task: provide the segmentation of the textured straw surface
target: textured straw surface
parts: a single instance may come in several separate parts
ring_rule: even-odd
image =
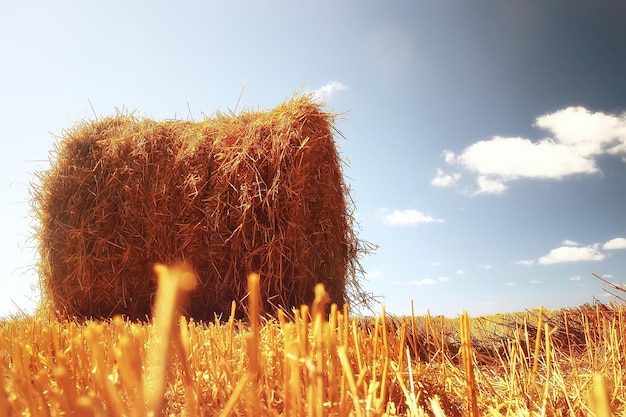
[[[346,302],[346,283],[359,290],[356,278],[360,245],[354,233],[349,195],[342,176],[341,163],[333,137],[334,114],[327,113],[307,96],[297,96],[271,110],[230,115],[219,114],[200,122],[174,120],[156,121],[125,114],[84,123],[64,133],[57,146],[51,169],[41,174],[35,190],[35,212],[39,222],[40,274],[45,298],[57,314],[66,317],[109,317],[117,313],[141,319],[149,315],[156,284],[152,265],[184,261],[195,270],[199,283],[190,300],[188,313],[197,319],[212,320],[215,313],[229,315],[231,302],[245,299],[248,272],[260,272],[265,309],[281,306],[288,308],[312,301],[315,284],[323,281],[334,303]]]

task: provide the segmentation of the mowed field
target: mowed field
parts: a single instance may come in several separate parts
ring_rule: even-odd
[[[347,307],[326,306],[324,287],[317,286],[315,303],[297,310],[264,315],[259,311],[258,280],[249,279],[248,321],[230,319],[199,324],[179,314],[178,304],[184,291],[176,283],[176,276],[160,280],[154,316],[149,323],[132,322],[117,316],[107,320],[58,320],[42,311],[33,317],[17,317],[0,322],[0,401],[1,416],[222,416],[479,416],[598,416],[625,415],[626,309],[620,305],[584,305],[574,309],[551,311],[541,309],[515,314],[476,318],[462,314],[456,319],[427,316],[391,317],[382,310],[378,317],[352,317]]]

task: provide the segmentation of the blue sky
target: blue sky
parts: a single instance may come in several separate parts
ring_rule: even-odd
[[[624,190],[626,179],[626,83],[625,4],[618,2],[591,3],[580,1],[529,2],[395,1],[350,0],[339,2],[184,2],[174,5],[158,2],[1,2],[0,9],[0,120],[5,151],[0,153],[0,257],[0,315],[32,310],[37,300],[36,252],[30,235],[29,186],[35,171],[48,167],[46,161],[59,133],[81,120],[115,113],[117,109],[137,110],[153,119],[199,117],[235,108],[245,85],[239,109],[271,108],[299,90],[318,91],[331,111],[348,112],[337,124],[346,139],[337,138],[355,203],[361,238],[379,245],[377,252],[361,261],[367,272],[366,289],[381,297],[390,313],[407,314],[413,299],[416,313],[456,315],[465,309],[472,315],[517,311],[542,305],[551,308],[574,306],[597,299],[609,301],[592,272],[623,283],[626,263],[626,228]]]

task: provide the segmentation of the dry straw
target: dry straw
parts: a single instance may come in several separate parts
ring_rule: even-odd
[[[247,301],[250,325],[242,325],[231,316],[228,322],[195,323],[178,314],[195,279],[185,265],[157,265],[155,271],[159,276],[153,323],[134,323],[117,316],[110,320],[58,321],[25,316],[0,323],[0,416],[197,416],[262,416],[465,417],[471,415],[500,417],[537,416],[588,416],[605,417],[626,415],[625,354],[622,344],[626,337],[626,310],[623,306],[576,309],[546,313],[542,332],[533,332],[527,323],[541,324],[531,315],[521,314],[502,354],[493,348],[495,362],[480,364],[476,346],[501,342],[488,334],[495,328],[483,320],[467,316],[443,322],[425,317],[391,318],[383,313],[373,320],[349,317],[347,305],[341,310],[332,304],[327,321],[324,313],[327,296],[322,286],[316,286],[316,298],[312,306],[294,310],[292,320],[280,309],[277,319],[261,317],[257,275],[251,274]],[[409,323],[419,329],[424,320],[430,321],[427,333],[420,332],[416,340],[427,345],[453,328],[460,352],[452,353],[442,340],[431,361],[416,360],[408,332]],[[569,323],[582,323],[586,335],[584,350],[560,349],[554,342],[559,337],[551,324],[556,317],[566,315]],[[505,337],[509,323],[498,327]]]
[[[260,288],[266,310],[278,305],[289,308],[313,301],[315,283],[323,282],[333,302],[340,303],[363,296],[355,275],[360,271],[359,256],[365,249],[354,234],[351,199],[342,175],[342,165],[333,136],[335,115],[326,112],[309,96],[297,96],[266,112],[244,112],[238,115],[218,114],[199,122],[173,120],[159,121],[123,114],[84,123],[64,133],[57,146],[51,169],[41,174],[35,189],[35,214],[39,222],[40,272],[44,294],[55,313],[63,317],[110,317],[116,314],[142,319],[149,315],[156,286],[153,264],[181,262],[191,265],[198,277],[198,288],[191,293],[188,314],[198,319],[212,320],[215,313],[228,316],[233,300],[239,302],[247,295],[246,278],[251,271],[260,273]]]

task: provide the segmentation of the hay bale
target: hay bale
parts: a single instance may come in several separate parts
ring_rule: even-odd
[[[125,114],[84,123],[70,130],[61,137],[51,169],[41,174],[35,193],[35,214],[39,221],[40,274],[44,296],[62,317],[109,317],[120,313],[137,320],[149,316],[155,287],[154,263],[185,261],[197,272],[199,285],[190,298],[189,314],[199,320],[212,320],[216,314],[229,313],[232,300],[241,301],[246,295],[247,274],[257,270],[261,276],[261,288],[268,312],[278,305],[288,308],[312,301],[315,283],[323,282],[334,303],[342,304],[346,299],[346,282],[359,286],[355,278],[360,246],[352,227],[350,202],[333,136],[334,115],[325,112],[309,96],[298,96],[266,112],[245,112],[237,116],[220,114],[200,122],[174,120],[156,121]]]

